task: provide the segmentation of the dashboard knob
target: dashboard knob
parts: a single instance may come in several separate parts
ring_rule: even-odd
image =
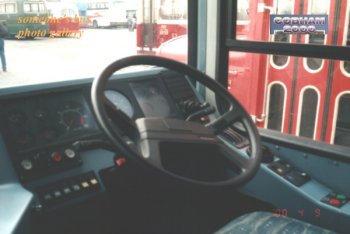
[[[69,148],[67,148],[64,152],[64,153],[66,156],[67,157],[71,159],[75,158],[76,154],[75,151]]]
[[[26,160],[22,160],[21,163],[22,168],[26,170],[31,170],[33,168],[33,164],[32,164],[31,160],[25,159]]]
[[[51,157],[54,162],[58,162],[62,161],[62,155],[58,152],[53,152],[51,155]]]

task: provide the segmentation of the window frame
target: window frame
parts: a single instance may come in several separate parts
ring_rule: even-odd
[[[219,0],[218,15],[218,22],[221,23],[218,40],[218,53],[216,59],[216,70],[215,77],[218,82],[226,88],[228,84],[228,56],[229,52],[243,52],[270,55],[272,54],[299,57],[309,57],[334,60],[350,60],[350,47],[331,45],[302,44],[292,43],[271,42],[244,40],[240,40],[236,39],[237,13],[237,1],[233,0]],[[327,158],[350,162],[350,157],[348,154],[349,147],[327,144],[326,143],[298,137],[278,132],[272,130],[259,128],[259,130],[263,138],[268,140],[277,141],[278,143],[294,147],[299,147],[314,151],[315,150],[320,151],[320,146],[322,146],[320,155]],[[329,103],[325,103],[324,112],[328,112]],[[217,102],[219,111],[225,109]],[[324,141],[325,134],[321,133],[321,140]]]
[[[350,60],[349,53],[350,55],[350,47],[331,45],[302,44],[295,43],[267,42],[262,41],[240,40],[236,40],[236,17],[237,5],[235,0],[220,0],[221,17],[221,21],[226,22],[221,26],[224,38],[221,38],[220,42],[224,42],[220,44],[221,50],[226,51],[245,52],[267,54],[271,54],[301,57],[310,57],[323,59],[340,60]],[[220,56],[218,59],[222,59]]]

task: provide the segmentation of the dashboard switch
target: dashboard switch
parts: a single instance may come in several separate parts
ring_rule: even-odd
[[[62,195],[61,191],[57,190],[53,192],[54,197],[57,198],[61,197]]]
[[[330,204],[336,206],[338,206],[342,203],[337,199],[330,199],[329,202]]]
[[[21,163],[22,168],[26,170],[31,170],[33,168],[33,164],[32,164],[31,160],[25,159],[26,160],[22,160]]]
[[[84,181],[81,183],[81,186],[84,188],[88,188],[90,186],[88,182]]]
[[[291,170],[289,173],[284,176],[284,178],[293,184],[299,187],[306,183],[306,182],[310,180],[310,178],[305,172],[301,172],[296,170]]]
[[[343,194],[338,194],[337,196],[336,194],[336,198],[340,200],[346,200],[346,196]]]
[[[323,202],[327,204],[331,205],[335,207],[340,207],[342,206],[349,201],[350,198],[343,194],[339,194],[334,192],[331,192],[321,199],[321,202]]]
[[[75,151],[69,148],[67,148],[64,152],[64,153],[66,156],[66,157],[71,159],[75,158],[76,154]]]
[[[77,184],[76,184],[72,185],[73,192],[74,191],[79,191],[80,190],[80,186]]]
[[[94,178],[90,180],[90,182],[93,186],[94,185],[98,184],[98,181]]]
[[[288,173],[291,169],[290,165],[280,160],[278,161],[276,161],[272,163],[270,163],[268,167],[272,170],[278,174],[282,176]]]
[[[49,200],[53,199],[53,198],[51,194],[48,193],[43,195],[44,200],[49,201]]]
[[[63,158],[62,159],[62,155],[58,152],[53,152],[51,155],[51,159],[52,157],[53,161],[57,162],[61,162]]]
[[[126,162],[126,158],[122,157],[118,157],[116,158],[115,159],[115,164],[120,167],[121,166],[123,166]]]
[[[70,194],[71,193],[71,189],[68,187],[67,187],[63,188],[64,195],[65,194]]]

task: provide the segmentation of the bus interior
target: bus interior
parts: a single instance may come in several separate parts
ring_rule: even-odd
[[[232,233],[236,234],[255,233],[259,234],[282,233],[350,233],[350,128],[350,62],[349,32],[350,0],[344,0],[170,0],[140,0],[135,11],[137,19],[135,37],[137,51],[133,54],[121,57],[110,47],[103,53],[116,53],[114,62],[107,64],[95,75],[70,80],[69,71],[65,70],[65,80],[52,82],[48,79],[36,83],[8,85],[0,88],[0,234],[147,233]],[[33,70],[39,72],[43,64],[33,63]],[[284,26],[279,30],[270,29],[272,24]],[[58,67],[66,57],[54,59]],[[82,70],[91,69],[83,64],[75,67]],[[97,61],[102,59],[91,54],[91,58]],[[100,33],[103,29],[90,29]],[[26,76],[36,76],[34,71]],[[316,31],[323,25],[327,28]],[[96,39],[92,47],[100,42]]]

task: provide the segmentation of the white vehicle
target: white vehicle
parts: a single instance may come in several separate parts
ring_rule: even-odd
[[[67,2],[47,2],[46,4],[49,11],[50,18],[51,17],[57,17],[55,18],[64,17],[70,17],[72,18],[79,17],[79,12],[78,8],[75,4]]]
[[[126,1],[110,0],[95,0],[97,1],[92,1],[88,3],[87,15],[90,19],[91,23],[89,25],[95,28],[102,27],[108,27],[119,26],[126,27],[127,25],[126,5]]]

